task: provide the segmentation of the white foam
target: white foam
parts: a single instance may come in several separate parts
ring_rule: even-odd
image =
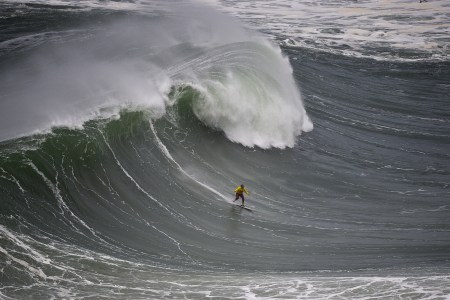
[[[403,0],[381,1],[374,0],[362,1],[303,1],[285,0],[269,1],[249,0],[240,1],[200,0],[215,6],[244,20],[252,27],[270,34],[275,38],[284,37],[289,37],[290,43],[302,47],[334,52],[360,57],[369,57],[377,59],[414,60],[426,59],[441,60],[447,60],[450,50],[444,37],[449,36],[450,24],[448,18],[450,8],[447,0],[435,0],[422,3],[414,0]],[[425,53],[431,56],[403,57],[398,56],[398,51],[408,51]],[[380,46],[388,51],[379,51]],[[343,51],[342,46],[348,48]]]
[[[278,147],[276,148],[294,147],[297,137],[303,131],[312,131],[312,124],[305,112],[300,95],[290,72],[289,65],[279,56],[274,55],[270,71],[264,68],[255,68],[249,71],[236,69],[228,71],[222,79],[202,82],[204,90],[204,98],[194,104],[194,111],[199,118],[207,124],[223,131],[230,140],[249,147],[257,146],[263,148]],[[265,78],[270,74],[272,78]],[[284,66],[284,69],[278,66]]]
[[[273,45],[258,36],[250,36],[246,35],[246,42],[238,42],[217,47],[205,55],[183,63],[183,65],[168,71],[175,77],[181,77],[180,82],[190,82],[201,93],[201,97],[193,102],[193,111],[199,119],[209,126],[223,131],[230,140],[248,147],[268,148],[273,147],[282,148],[295,146],[297,135],[313,130],[313,125],[305,111],[299,89],[294,80],[289,60],[283,56],[279,47]]]

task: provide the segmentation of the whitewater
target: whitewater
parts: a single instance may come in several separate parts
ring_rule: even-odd
[[[445,1],[287,1],[72,1],[44,0],[27,2],[7,1],[0,3],[0,299],[450,299],[450,192],[450,117],[449,4]],[[233,190],[242,182],[250,192],[245,201],[252,213],[235,205]]]

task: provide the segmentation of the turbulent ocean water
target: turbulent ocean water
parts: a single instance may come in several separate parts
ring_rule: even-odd
[[[312,1],[271,0],[241,1],[2,1],[0,12],[0,299],[450,299],[450,4],[445,0],[414,1],[410,0]],[[242,182],[250,192],[245,201],[252,213],[235,205],[233,190]]]

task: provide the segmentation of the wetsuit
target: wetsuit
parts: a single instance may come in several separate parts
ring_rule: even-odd
[[[239,186],[234,190],[236,194],[236,197],[234,201],[238,200],[240,197],[242,200],[242,205],[244,205],[244,200],[245,202],[244,195],[244,191],[248,196],[249,194],[249,192],[244,188],[240,186]]]

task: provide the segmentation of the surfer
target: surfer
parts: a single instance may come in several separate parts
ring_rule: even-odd
[[[240,205],[244,206],[244,200],[245,202],[244,195],[244,191],[248,196],[249,194],[249,192],[245,189],[243,183],[234,190],[235,194],[236,192],[236,197],[234,201],[233,202],[239,199],[240,197],[242,200],[242,204]]]

